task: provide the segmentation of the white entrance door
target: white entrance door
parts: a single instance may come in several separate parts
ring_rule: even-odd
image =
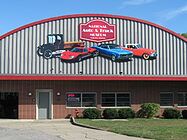
[[[37,90],[37,107],[36,112],[37,110],[36,115],[37,113],[36,119],[52,119],[52,90],[43,89],[41,90]]]

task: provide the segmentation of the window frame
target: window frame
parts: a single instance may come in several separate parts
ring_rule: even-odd
[[[100,97],[101,108],[131,108],[131,92],[125,91],[127,92],[101,92],[101,99]],[[105,94],[115,94],[115,106],[102,106],[102,95]],[[129,94],[129,106],[117,106],[117,94]]]
[[[174,100],[175,96],[174,98],[174,92],[168,91],[161,91],[159,95],[159,103],[161,108],[173,108],[174,106]],[[165,105],[167,106],[161,105],[161,94],[172,94],[172,105]]]
[[[66,107],[67,108],[97,108],[97,92],[72,92],[68,91],[68,93],[67,91],[65,95],[65,99],[66,105],[65,103]],[[75,107],[67,106],[67,98],[68,100],[67,96],[69,92],[70,95],[70,93],[75,94],[81,94],[80,98],[81,100],[80,105],[82,106]],[[83,101],[82,96],[82,94],[86,94],[87,93],[94,94],[95,96],[95,106],[93,107],[83,107],[82,104],[82,99]]]

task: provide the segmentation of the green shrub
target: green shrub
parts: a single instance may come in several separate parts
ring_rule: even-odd
[[[102,113],[103,117],[103,118],[108,119],[113,119],[118,118],[118,113],[116,109],[107,108],[109,109],[104,109],[103,111],[103,115]]]
[[[182,115],[184,119],[187,119],[187,110],[182,110]]]
[[[136,117],[139,118],[145,118],[146,115],[144,114],[146,114],[144,110],[141,109],[136,112]]]
[[[171,108],[167,108],[169,109],[165,109],[163,113],[163,117],[167,119],[177,119],[181,117],[181,114],[179,110]]]
[[[141,109],[137,112],[137,117],[144,118],[151,118],[155,116],[158,112],[160,107],[159,104],[153,103],[145,103],[141,105]]]
[[[135,117],[135,112],[130,108],[123,108],[118,110],[118,114],[120,119],[133,118]]]
[[[95,119],[101,118],[101,111],[95,108],[87,108],[89,109],[85,109],[82,113],[84,118]]]

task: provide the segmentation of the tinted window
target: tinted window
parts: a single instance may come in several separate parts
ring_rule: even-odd
[[[113,93],[103,93],[102,96],[102,106],[105,107],[115,107],[126,106],[130,106],[130,94],[128,93],[121,93],[115,92]]]
[[[160,105],[163,106],[173,106],[173,93],[167,92],[163,92],[161,93],[160,94]]]
[[[177,102],[178,106],[187,106],[187,92],[179,92],[177,95]]]
[[[96,94],[94,93],[67,93],[67,106],[70,107],[95,107],[96,105]]]
[[[130,106],[130,95],[128,94],[117,94],[117,106]]]
[[[87,48],[83,48],[85,49],[82,51],[87,52],[88,52],[88,49]]]
[[[78,48],[74,48],[70,51],[73,52],[82,52],[83,50]]]
[[[119,45],[115,44],[110,44],[109,47],[111,49],[119,48]]]
[[[95,107],[96,105],[96,94],[92,94],[84,93],[82,95],[82,107]]]
[[[106,107],[109,106],[115,106],[115,94],[110,94],[112,93],[108,94],[102,94],[102,106]]]
[[[67,106],[70,107],[81,107],[81,94],[79,93],[68,93],[67,96]]]
[[[101,45],[102,48],[108,49],[108,46],[106,45]]]

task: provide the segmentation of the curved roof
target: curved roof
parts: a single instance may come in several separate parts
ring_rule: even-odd
[[[114,15],[106,14],[75,14],[73,15],[69,15],[61,16],[50,18],[45,19],[38,21],[28,24],[25,25],[17,28],[9,32],[4,34],[5,35],[0,36],[0,40],[8,36],[17,32],[26,28],[27,28],[40,24],[52,21],[63,19],[71,18],[86,17],[90,17],[88,16],[95,17],[102,17],[113,18],[117,18],[127,20],[129,20],[142,23],[150,25],[160,29],[169,33],[177,37],[186,42],[187,42],[187,38],[184,37],[179,34],[177,34],[177,33],[166,28],[157,24],[144,20],[143,20],[136,18],[125,16]]]

